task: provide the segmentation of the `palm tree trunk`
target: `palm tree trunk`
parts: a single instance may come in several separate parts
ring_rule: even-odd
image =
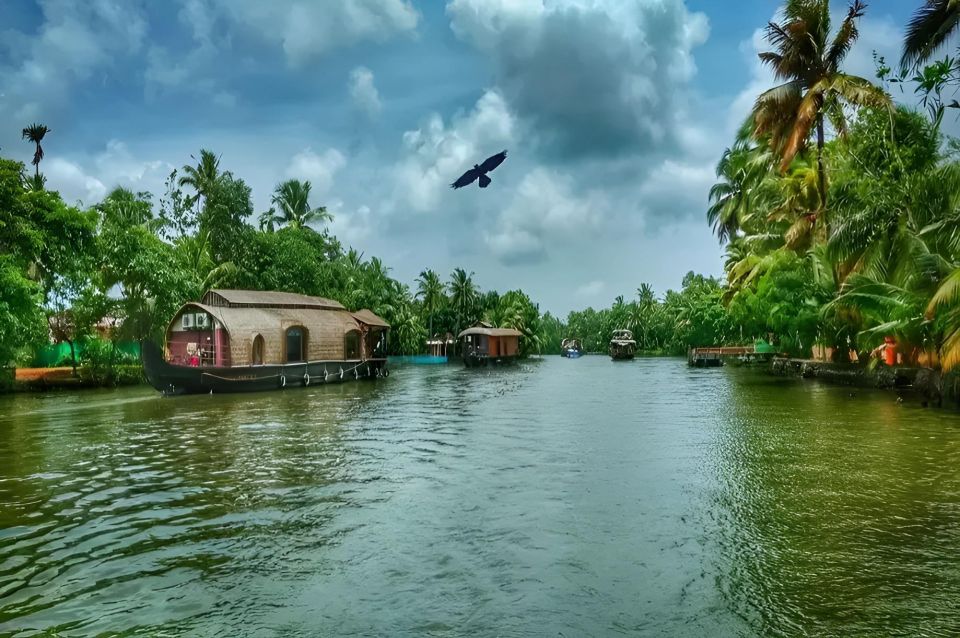
[[[821,216],[824,214],[827,206],[827,179],[823,155],[825,144],[825,135],[823,115],[822,113],[818,116],[817,127],[817,157],[818,179],[821,201]],[[825,224],[825,220],[821,220]]]
[[[35,162],[35,174],[37,179],[39,180],[39,161]],[[35,153],[38,157],[39,155],[40,143],[36,143],[36,149]]]

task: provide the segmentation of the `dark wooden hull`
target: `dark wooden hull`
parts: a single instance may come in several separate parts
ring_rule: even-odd
[[[150,385],[162,393],[170,395],[181,394],[254,392],[385,377],[390,375],[386,359],[372,359],[364,361],[315,361],[282,365],[270,365],[226,368],[177,366],[166,362],[159,348],[151,342],[144,342],[141,349],[145,375]]]
[[[499,356],[493,357],[485,355],[464,355],[463,360],[466,367],[471,368],[476,368],[500,366],[511,365],[518,361],[519,356]]]
[[[635,348],[628,346],[621,346],[611,345],[609,353],[613,360],[618,361],[632,360],[635,356]]]

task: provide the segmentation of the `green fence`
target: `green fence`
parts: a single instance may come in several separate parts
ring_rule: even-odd
[[[54,367],[60,364],[70,365],[71,351],[68,343],[59,343],[46,346],[38,350],[32,363],[32,367]],[[128,354],[140,358],[140,343],[135,341],[122,341],[114,343],[118,353]],[[87,340],[75,343],[76,356],[78,363],[86,346]]]

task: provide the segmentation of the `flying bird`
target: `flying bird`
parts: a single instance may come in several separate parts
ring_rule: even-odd
[[[451,185],[452,188],[457,189],[467,186],[479,179],[479,188],[486,188],[493,181],[486,175],[495,169],[506,159],[507,151],[505,150],[500,153],[494,155],[486,159],[482,164],[476,165],[471,169],[466,172],[453,183]]]

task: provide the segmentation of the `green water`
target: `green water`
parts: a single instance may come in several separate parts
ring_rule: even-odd
[[[554,358],[501,371],[466,371],[454,366],[405,367],[383,381],[251,395],[163,398],[145,390],[0,397],[0,635],[299,636],[611,636],[947,636],[960,631],[960,414],[897,404],[891,395],[773,379],[736,369],[692,370],[682,360],[652,359],[616,364],[601,356],[573,360]]]

